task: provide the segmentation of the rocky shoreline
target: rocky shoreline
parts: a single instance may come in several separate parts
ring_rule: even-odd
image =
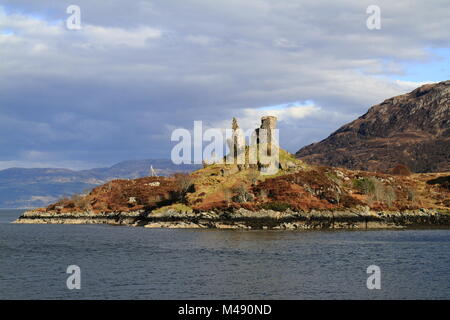
[[[231,212],[185,212],[181,213],[173,210],[158,213],[141,211],[105,213],[79,212],[64,213],[52,212],[44,212],[36,210],[27,211],[18,218],[14,223],[31,224],[101,224],[135,226],[150,228],[180,228],[203,229],[284,230],[333,229],[357,229],[414,228],[450,228],[450,212],[432,209],[407,210],[402,212],[384,211],[372,211],[366,206],[352,209],[340,211],[312,210],[308,212],[296,212],[288,210],[284,212],[280,212],[269,210],[262,210],[257,212],[241,209]]]

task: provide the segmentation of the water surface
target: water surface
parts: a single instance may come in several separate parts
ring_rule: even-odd
[[[251,231],[152,229],[98,225],[25,225],[9,223],[22,212],[15,210],[0,210],[0,299],[450,299],[450,230],[312,231]],[[381,269],[381,290],[368,290],[366,286],[366,267],[377,264]],[[74,264],[81,268],[81,290],[69,290],[66,286],[66,267]]]

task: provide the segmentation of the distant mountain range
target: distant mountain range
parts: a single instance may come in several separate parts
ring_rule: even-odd
[[[406,165],[414,172],[437,172],[450,171],[450,80],[442,82],[424,85],[407,94],[394,97],[370,108],[367,113],[350,123],[345,125],[320,142],[309,145],[299,150],[296,154],[297,158],[301,159],[311,164],[343,167],[354,170],[363,170],[383,172],[388,172],[398,164]]]
[[[62,197],[84,192],[113,179],[133,179],[150,175],[150,165],[156,170],[157,175],[166,176],[176,172],[187,172],[195,170],[201,167],[200,165],[174,165],[171,160],[165,159],[148,159],[146,160],[131,160],[121,162],[108,168],[99,168],[78,171],[66,169],[54,168],[34,168],[30,169],[22,168],[11,168],[0,171],[0,208],[28,208],[45,206],[53,202]]]

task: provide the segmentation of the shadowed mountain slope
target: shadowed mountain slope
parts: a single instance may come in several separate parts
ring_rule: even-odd
[[[312,144],[302,148],[296,153],[296,157],[311,164],[344,167],[349,169],[388,172],[398,164],[405,164],[414,172],[435,172],[450,171],[450,80],[442,82],[424,85],[407,94],[394,97],[370,108],[367,113],[352,122],[345,125],[320,142]]]

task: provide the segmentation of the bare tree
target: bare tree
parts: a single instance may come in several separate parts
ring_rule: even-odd
[[[407,200],[412,202],[415,203],[417,195],[415,190],[413,189],[408,189],[407,192]]]
[[[387,186],[385,189],[384,196],[386,204],[390,207],[394,202],[396,199],[396,194],[394,188],[391,186]]]
[[[83,210],[91,210],[92,208],[92,207],[89,200],[85,195],[75,194],[71,196],[70,201],[73,203],[76,208],[79,208]]]
[[[254,199],[254,196],[248,191],[247,187],[243,184],[240,184],[232,189],[235,194],[235,196],[233,197],[236,202],[246,202],[250,201]]]
[[[185,197],[188,192],[193,188],[193,181],[192,177],[188,174],[184,173],[176,173],[178,174],[174,174],[175,182],[177,189],[178,196],[179,200],[185,200]]]

